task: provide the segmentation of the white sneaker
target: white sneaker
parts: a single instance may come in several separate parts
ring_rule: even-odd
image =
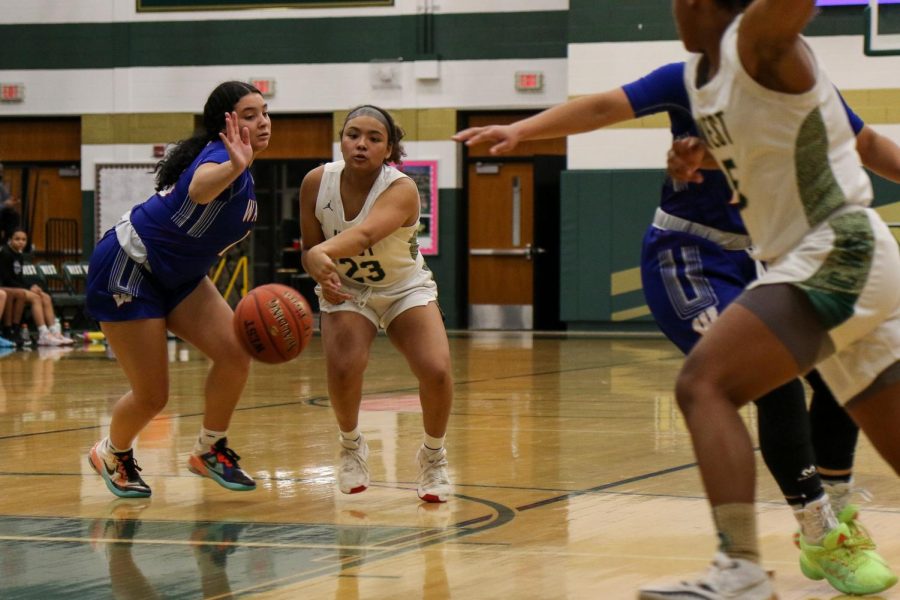
[[[640,590],[639,600],[774,600],[776,596],[768,575],[759,565],[747,560],[732,558],[722,553],[717,553],[707,574],[694,582],[683,581],[676,584],[656,586],[646,586]]]
[[[337,476],[338,485],[341,492],[347,494],[353,494],[362,492],[367,489],[370,480],[367,462],[369,451],[364,437],[361,435],[355,442],[340,438],[341,445],[339,470]]]
[[[453,490],[449,478],[446,448],[442,448],[437,451],[431,451],[423,445],[418,449],[417,458],[420,470],[417,480],[417,489],[418,497],[427,502],[446,502]]]
[[[44,333],[39,336],[37,343],[38,346],[60,346],[64,344],[58,340],[54,337],[49,333]]]
[[[71,339],[64,336],[60,333],[55,332],[51,332],[51,336],[55,339],[60,342],[60,345],[65,346],[69,346],[74,345],[74,341]]]

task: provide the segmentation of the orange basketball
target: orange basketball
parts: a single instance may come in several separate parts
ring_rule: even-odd
[[[308,302],[301,294],[292,288],[279,284],[267,284],[252,289],[235,307],[233,322],[235,331],[243,346],[254,359],[271,364],[282,363],[293,359],[307,346],[313,332],[313,324],[312,311]]]

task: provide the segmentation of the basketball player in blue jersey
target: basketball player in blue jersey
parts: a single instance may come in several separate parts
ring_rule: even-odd
[[[755,475],[751,441],[738,408],[814,367],[883,457],[900,475],[900,276],[900,255],[895,238],[870,204],[873,189],[855,151],[855,141],[839,96],[801,33],[815,13],[815,0],[673,0],[673,11],[681,39],[692,55],[685,66],[685,83],[703,139],[676,140],[669,154],[669,171],[683,181],[695,181],[708,153],[727,175],[753,243],[753,254],[769,266],[721,315],[689,353],[676,383],[676,397],[689,429],[720,542],[719,551],[709,572],[699,581],[643,588],[640,599],[682,598],[768,600],[774,597],[774,585],[760,565],[754,501]],[[853,556],[855,536],[849,523],[841,523],[819,540],[799,539],[805,556]],[[846,581],[841,570],[853,564],[834,561],[829,564],[809,564],[809,575],[826,579],[846,593],[859,594],[854,584],[875,582],[872,571],[858,571]],[[885,588],[897,582],[895,577],[883,581]]]
[[[757,277],[757,264],[749,254],[750,243],[725,175],[715,167],[703,172],[703,182],[680,184],[668,179],[663,184],[660,206],[643,239],[641,271],[645,298],[662,332],[687,355],[716,317]],[[850,503],[852,488],[851,474],[858,429],[814,372],[807,378],[814,392],[809,413],[799,379],[776,389],[757,401],[761,454],[799,522],[802,536],[815,541],[840,522],[847,522],[866,553],[858,552],[854,570],[863,567],[869,582],[856,582],[857,589],[879,592],[894,576],[874,552],[874,543],[856,523],[857,508]],[[491,153],[498,154],[512,150],[520,141],[551,138],[594,130],[630,119],[666,111],[674,139],[698,134],[684,82],[684,63],[672,63],[618,89],[578,98],[511,125],[478,127],[462,131],[453,138],[471,145],[492,141]],[[885,177],[900,182],[900,147],[874,131],[847,107],[847,112],[864,164]],[[809,564],[844,558],[802,553],[800,561],[804,572],[817,577],[818,566]],[[686,290],[681,281],[692,282]]]
[[[204,109],[202,131],[178,143],[157,166],[157,193],[134,207],[100,240],[90,262],[86,308],[99,323],[132,388],[114,405],[108,435],[93,446],[88,460],[113,494],[122,497],[148,497],[152,490],[142,479],[131,448],[140,431],[166,406],[169,392],[167,330],[193,345],[212,361],[205,383],[205,408],[201,432],[187,463],[190,470],[232,490],[254,490],[256,482],[238,466],[239,456],[227,446],[226,431],[248,376],[250,357],[240,346],[232,327],[232,311],[206,274],[222,254],[249,235],[258,215],[252,176],[248,169],[255,157],[267,147],[272,130],[267,105],[257,88],[238,81],[221,83],[209,96]]]
[[[326,356],[329,398],[339,426],[340,460],[337,477],[338,489],[347,495],[362,492],[369,486],[368,445],[358,423],[363,381],[372,342],[381,327],[405,358],[418,381],[425,436],[416,456],[418,465],[417,494],[422,501],[438,503],[447,501],[452,491],[444,442],[452,401],[449,344],[438,304],[436,284],[417,246],[420,200],[415,182],[388,163],[399,163],[404,154],[401,142],[403,132],[387,111],[366,104],[350,111],[341,129],[340,146],[343,159],[313,169],[302,181],[300,192],[302,259],[305,269],[318,284],[316,291],[320,299],[322,339]]]

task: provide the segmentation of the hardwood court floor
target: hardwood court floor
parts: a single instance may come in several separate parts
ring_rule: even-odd
[[[336,428],[328,405],[320,340],[317,336],[299,360],[279,367],[256,364],[231,428],[230,441],[260,485],[253,493],[230,492],[189,473],[183,464],[200,425],[202,379],[208,364],[192,350],[185,361],[171,362],[171,403],[137,440],[136,455],[154,495],[150,500],[115,500],[85,461],[86,452],[108,425],[110,406],[126,388],[125,379],[101,345],[69,352],[41,351],[9,353],[0,362],[0,598],[148,599],[152,598],[375,599],[630,599],[645,581],[677,578],[704,570],[714,550],[710,519],[688,437],[672,397],[673,380],[683,357],[668,342],[657,339],[614,339],[485,333],[452,336],[456,398],[447,442],[456,494],[446,505],[424,505],[416,498],[414,455],[422,435],[415,383],[401,358],[382,336],[376,340],[367,376],[361,424],[371,446],[372,487],[361,495],[343,496],[334,487]],[[824,583],[803,578],[791,539],[796,524],[759,460],[760,526],[766,567],[775,571],[781,600],[831,600],[844,597]],[[883,555],[900,569],[900,485],[865,440],[858,451],[857,478],[875,497],[864,509],[864,522],[874,533]],[[900,591],[888,590],[879,598],[900,598]]]

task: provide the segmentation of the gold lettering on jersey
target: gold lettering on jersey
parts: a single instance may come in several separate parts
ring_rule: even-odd
[[[698,124],[704,139],[709,147],[714,148],[720,148],[733,143],[725,121],[723,112],[720,111],[712,115],[708,115],[700,117]]]

